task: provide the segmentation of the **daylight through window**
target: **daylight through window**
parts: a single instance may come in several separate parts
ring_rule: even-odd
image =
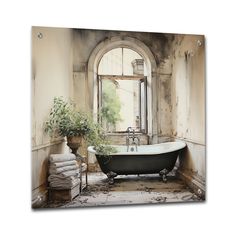
[[[103,56],[100,62],[98,70],[98,90],[99,100],[98,104],[99,114],[99,119],[103,126],[107,132],[122,132],[126,131],[127,127],[132,127],[138,132],[146,133],[147,126],[146,111],[147,84],[146,81],[146,67],[144,61],[140,55],[134,51],[126,48],[118,48],[110,51]]]

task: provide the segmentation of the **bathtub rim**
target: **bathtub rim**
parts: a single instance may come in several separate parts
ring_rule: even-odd
[[[131,156],[144,155],[156,155],[161,154],[168,153],[181,150],[185,148],[186,147],[186,143],[183,141],[175,141],[171,142],[166,142],[157,144],[145,145],[139,145],[141,146],[156,147],[164,145],[172,145],[170,144],[174,145],[172,146],[168,149],[164,151],[160,152],[156,151],[148,152],[143,151],[141,152],[137,151],[139,152],[133,151],[135,152],[120,152],[112,153],[108,156],[114,156],[127,155]],[[88,152],[92,153],[96,155],[100,155],[93,149],[94,147],[95,146],[90,146],[87,148]],[[108,146],[117,147],[124,147],[127,145],[110,145]]]

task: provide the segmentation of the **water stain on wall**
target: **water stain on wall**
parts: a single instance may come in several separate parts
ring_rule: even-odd
[[[162,79],[161,84],[163,88],[164,94],[163,94],[164,96],[163,97],[167,104],[171,105],[171,84],[169,80],[167,79],[164,80],[163,81]]]

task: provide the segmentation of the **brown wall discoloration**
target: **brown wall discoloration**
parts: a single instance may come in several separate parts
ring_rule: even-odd
[[[164,88],[162,88],[163,92],[163,97],[166,103],[170,105],[171,105],[171,85],[170,81],[166,80],[162,80],[161,82],[161,86]]]
[[[154,33],[145,33],[140,32],[120,31],[95,30],[78,29],[74,29],[74,71],[78,71],[77,70],[79,64],[88,62],[90,54],[91,54],[93,49],[101,42],[107,39],[109,39],[115,36],[123,36],[123,37],[127,36],[135,38],[141,41],[149,47],[158,63],[159,64],[165,60],[169,56],[171,43],[174,38],[174,34]]]
[[[158,127],[158,135],[161,136],[171,136],[172,122],[172,113],[171,94],[171,75],[169,74],[162,74],[160,77],[160,86],[157,92],[158,98],[159,96],[159,101],[158,105],[159,109],[158,116],[159,120]]]

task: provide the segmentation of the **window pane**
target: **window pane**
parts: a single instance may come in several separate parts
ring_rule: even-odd
[[[136,131],[140,131],[140,87],[140,80],[116,80],[102,79],[102,104],[101,108],[102,120],[103,127],[109,132],[126,131],[127,127],[132,126]],[[143,101],[143,106],[145,106],[144,103]]]
[[[123,50],[123,74],[126,75],[133,75],[133,70],[132,61],[136,59],[142,59],[142,58],[139,54],[132,50],[125,48]]]
[[[102,102],[101,107],[101,116],[102,124],[106,131],[111,132],[116,131],[116,123],[120,121],[121,119],[120,113],[121,107],[121,102],[119,97],[117,93],[117,85],[114,80],[109,80],[103,79],[102,82],[102,86],[101,90],[102,90],[101,98]]]
[[[118,48],[110,51],[105,54],[104,55],[101,60],[99,64],[98,71],[99,74],[108,75],[122,75],[122,48]]]
[[[131,49],[125,48],[116,48],[108,52],[101,58],[98,69],[98,73],[100,77],[99,88],[99,107],[101,115],[99,116],[103,126],[108,132],[113,132],[126,131],[127,127],[132,127],[137,131],[146,132],[146,83],[140,81],[144,81],[141,77],[146,75],[146,66],[141,55]],[[139,66],[142,67],[140,70]]]
[[[113,49],[106,53],[104,55],[100,61],[98,69],[98,74],[101,75],[101,74],[106,75],[133,75],[133,69],[132,62],[136,59],[142,59],[142,57],[136,52],[130,49],[124,48],[115,48],[117,49]],[[146,66],[144,62],[144,75],[146,75]],[[123,49],[123,54],[122,52]]]

